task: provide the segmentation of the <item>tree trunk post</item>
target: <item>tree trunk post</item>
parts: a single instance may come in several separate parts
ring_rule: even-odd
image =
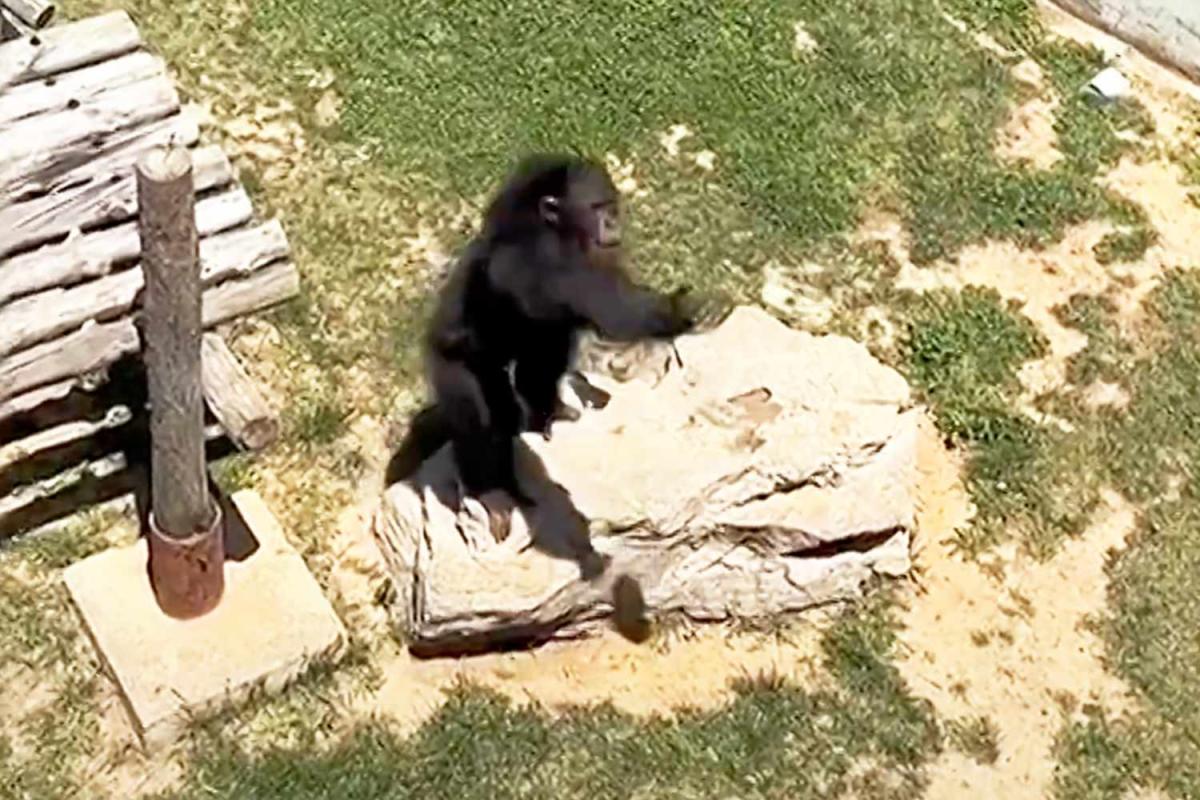
[[[142,334],[150,403],[151,467],[151,507],[148,536],[150,577],[160,608],[171,617],[184,618],[202,615],[217,605],[223,592],[223,526],[219,508],[209,495],[204,450],[201,354],[202,308],[192,164],[188,151],[177,146],[152,150],[136,166],[142,265],[145,275]]]

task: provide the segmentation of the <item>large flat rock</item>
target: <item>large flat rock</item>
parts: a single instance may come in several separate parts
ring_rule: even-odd
[[[218,606],[206,615],[183,621],[166,616],[158,607],[147,575],[147,550],[144,538],[129,546],[106,550],[68,567],[64,576],[67,588],[102,659],[116,681],[143,746],[152,750],[176,740],[190,719],[245,699],[253,689],[277,692],[319,658],[336,656],[345,641],[345,629],[302,559],[286,539],[274,516],[254,491],[234,493],[231,504],[259,545],[244,561],[226,561],[224,594]]]
[[[740,307],[713,331],[676,340],[677,360],[665,371],[620,382],[598,374],[588,378],[613,395],[605,408],[586,410],[579,421],[556,423],[551,441],[527,434],[520,472],[523,488],[539,502],[529,513],[517,512],[507,539],[495,541],[482,506],[470,499],[459,513],[452,510],[455,478],[448,447],[429,460],[412,480],[388,488],[373,529],[397,590],[394,611],[401,634],[416,647],[437,652],[502,644],[506,640],[577,635],[611,613],[614,579],[625,574],[639,584],[650,611],[680,613],[701,621],[764,617],[857,597],[873,574],[900,575],[909,569],[909,540],[914,521],[917,418],[905,380],[850,339],[796,332],[756,307]],[[608,565],[593,575],[597,552]]]

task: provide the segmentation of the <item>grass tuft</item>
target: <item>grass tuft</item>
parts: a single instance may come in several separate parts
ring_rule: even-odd
[[[985,765],[995,764],[999,757],[999,730],[993,721],[984,715],[976,718],[951,721],[948,725],[949,738],[954,747],[970,757],[980,764]]]

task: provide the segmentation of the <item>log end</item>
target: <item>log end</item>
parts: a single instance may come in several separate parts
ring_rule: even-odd
[[[137,162],[137,171],[146,179],[156,183],[167,183],[179,180],[191,172],[192,168],[192,160],[189,152],[186,148],[172,145],[153,148]]]
[[[51,3],[46,3],[43,7],[39,9],[37,14],[30,22],[33,27],[39,29],[48,26],[55,16],[56,10],[55,4]]]
[[[254,451],[264,450],[278,439],[280,430],[278,420],[272,417],[266,417],[253,420],[246,424],[245,428],[240,433],[240,438],[247,449]]]

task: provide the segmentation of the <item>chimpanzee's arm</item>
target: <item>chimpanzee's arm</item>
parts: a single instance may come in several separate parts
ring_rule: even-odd
[[[593,267],[582,260],[560,269],[547,279],[547,291],[552,300],[593,325],[603,337],[619,341],[628,341],[646,338],[668,338],[684,332],[691,327],[691,321],[682,315],[672,298],[636,285],[619,270]]]

